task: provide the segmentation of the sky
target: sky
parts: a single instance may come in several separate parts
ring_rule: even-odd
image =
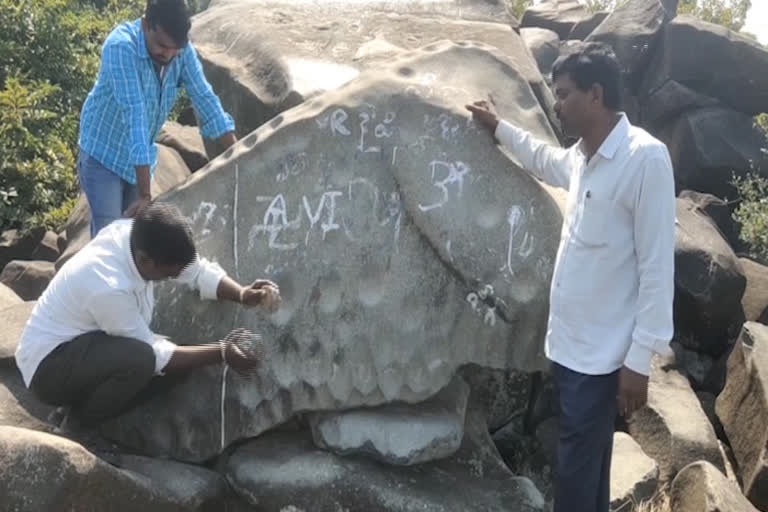
[[[743,30],[755,34],[760,42],[765,45],[768,45],[768,0],[752,0],[752,6],[748,14],[746,22]]]

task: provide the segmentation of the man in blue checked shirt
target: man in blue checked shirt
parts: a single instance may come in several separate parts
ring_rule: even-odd
[[[184,0],[148,0],[144,18],[121,24],[108,37],[103,47],[101,68],[95,85],[87,97],[81,115],[80,127],[78,173],[81,185],[91,208],[91,237],[95,236],[101,228],[123,215],[132,216],[151,201],[150,183],[157,160],[157,149],[154,142],[175,102],[180,87],[186,88],[196,110],[203,138],[219,139],[225,148],[236,142],[233,119],[223,109],[220,101],[207,81],[195,49],[188,39],[191,22]]]

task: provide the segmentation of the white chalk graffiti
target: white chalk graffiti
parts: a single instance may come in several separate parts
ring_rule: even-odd
[[[260,233],[264,232],[269,234],[269,239],[268,243],[270,248],[280,250],[292,250],[297,248],[299,244],[293,243],[289,243],[285,244],[278,242],[278,238],[283,230],[300,221],[300,216],[294,222],[289,223],[287,214],[287,210],[285,200],[282,194],[278,194],[272,198],[270,197],[259,196],[256,198],[257,202],[263,202],[270,201],[269,205],[263,216],[263,223],[253,227],[249,236],[249,250],[253,247],[255,237]]]
[[[343,124],[349,117],[347,113],[342,109],[337,109],[331,114],[330,121],[330,128],[333,135],[335,135],[338,133],[345,136],[349,136],[351,133],[349,129]]]
[[[461,197],[463,189],[464,177],[472,171],[467,165],[462,162],[447,162],[435,160],[430,163],[431,175],[434,187],[438,188],[441,192],[442,197],[437,202],[427,205],[419,204],[418,207],[423,213],[443,206],[449,201],[449,192],[448,185],[455,185],[457,188],[457,197]],[[443,179],[436,180],[436,174],[440,168],[445,169],[446,175]]]
[[[327,209],[328,213],[327,220],[321,224],[322,234],[322,239],[325,240],[327,232],[339,229],[341,227],[334,220],[336,201],[336,197],[343,195],[341,191],[329,191],[323,193],[320,199],[319,204],[314,214],[312,214],[311,208],[308,200],[306,196],[302,197],[303,205],[310,223],[310,227],[305,236],[305,244],[306,246],[312,229],[319,220],[327,199],[329,199]]]
[[[513,266],[514,252],[515,242],[523,227],[527,221],[525,212],[519,205],[515,205],[509,208],[507,216],[507,221],[509,225],[509,234],[507,248],[506,260],[500,271],[507,271],[512,277],[515,274]],[[534,237],[529,232],[524,231],[522,240],[518,247],[517,254],[523,260],[529,257],[534,252]]]
[[[306,152],[303,151],[298,153],[292,153],[285,156],[279,163],[280,172],[276,176],[276,182],[280,183],[284,182],[293,177],[298,176],[308,169],[309,165],[309,161]]]

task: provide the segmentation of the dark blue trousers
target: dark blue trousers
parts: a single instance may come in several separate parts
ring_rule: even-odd
[[[604,375],[589,375],[578,373],[554,362],[553,372],[559,391],[560,412],[555,491],[554,512],[608,512],[610,501],[610,474],[614,428],[617,411],[618,371]]]

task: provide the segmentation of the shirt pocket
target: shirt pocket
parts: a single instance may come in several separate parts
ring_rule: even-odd
[[[581,245],[588,247],[602,247],[610,245],[615,235],[613,227],[617,216],[620,215],[620,208],[615,201],[611,200],[591,198],[586,198],[583,204],[581,219],[575,234],[577,239]]]

